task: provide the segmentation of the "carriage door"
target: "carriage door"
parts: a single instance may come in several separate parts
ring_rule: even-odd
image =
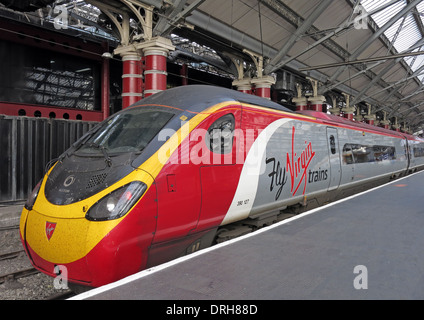
[[[341,165],[340,158],[339,145],[337,129],[333,128],[327,127],[327,139],[328,149],[330,168],[329,180],[330,180],[329,184],[328,191],[332,191],[337,189],[339,185],[341,177]]]
[[[241,107],[235,106],[229,110],[222,112],[217,112],[209,117],[211,123],[205,123],[207,131],[204,142],[206,143],[210,158],[205,161],[200,167],[201,183],[201,193],[202,197],[200,214],[197,229],[204,229],[214,225],[218,225],[222,220],[230,207],[239,179],[243,164],[237,164],[236,149],[237,138],[235,136],[235,130],[239,130],[241,121]]]

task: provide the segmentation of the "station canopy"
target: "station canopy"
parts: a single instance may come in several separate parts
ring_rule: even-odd
[[[120,43],[121,39],[116,26],[102,11],[99,4],[127,12],[130,17],[130,38],[135,41],[143,39],[143,26],[131,6],[143,16],[144,10],[153,10],[152,35],[171,38],[177,50],[169,58],[177,60],[184,57],[200,68],[210,68],[234,79],[238,76],[232,61],[239,59],[244,61],[244,71],[251,76],[258,76],[252,57],[263,57],[263,75],[271,75],[278,79],[274,89],[284,92],[287,101],[296,95],[295,82],[301,83],[308,90],[306,76],[319,81],[319,94],[325,96],[331,108],[344,105],[344,94],[350,95],[350,104],[357,107],[356,113],[366,112],[369,107],[381,119],[384,113],[389,120],[405,124],[413,132],[420,132],[424,126],[424,0],[103,0],[65,0],[61,1],[39,0],[20,1],[0,0],[0,11],[16,11],[44,22],[57,20],[56,6],[64,6],[69,12],[69,27]],[[116,14],[117,21],[123,18]]]

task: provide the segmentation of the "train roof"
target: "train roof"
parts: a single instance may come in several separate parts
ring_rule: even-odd
[[[330,124],[335,124],[354,128],[362,130],[371,131],[382,134],[387,135],[396,136],[401,138],[405,138],[409,140],[423,141],[423,139],[409,134],[392,130],[361,122],[350,120],[343,117],[338,116],[316,111],[308,110],[304,110],[297,113],[304,115],[318,119],[319,119],[325,123]]]
[[[295,112],[279,104],[264,98],[221,87],[208,85],[189,85],[185,86],[181,86],[165,90],[143,99],[135,103],[131,107],[150,105],[164,105],[179,109],[183,112],[187,111],[193,114],[202,112],[210,107],[222,102],[235,101],[233,102],[245,103],[295,114],[301,114],[332,124],[336,124],[343,125],[369,131],[374,131],[383,134],[401,137],[410,140],[423,140],[417,137],[403,133],[390,130],[346,119],[342,117],[330,115],[322,112],[308,111]]]
[[[156,105],[165,105],[193,112],[202,112],[212,106],[222,102],[233,101],[241,103],[246,103],[278,110],[288,112],[293,112],[293,111],[281,105],[266,99],[253,95],[226,88],[208,85],[190,85],[172,88],[162,91],[139,101],[132,106],[143,105],[147,105],[151,104]]]

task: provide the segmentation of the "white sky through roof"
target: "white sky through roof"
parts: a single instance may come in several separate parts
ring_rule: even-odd
[[[406,16],[401,18],[388,29],[384,34],[393,45],[397,52],[401,52],[406,50],[423,37],[419,27],[414,16],[418,13],[421,20],[424,24],[424,2],[422,2],[417,5],[417,12],[412,11]],[[399,1],[398,2],[379,12],[371,16],[379,28],[381,27],[386,23],[395,15],[407,5],[407,0]],[[380,7],[386,3],[387,3],[391,0],[362,0],[361,5],[369,12]],[[413,71],[415,71],[424,65],[424,56],[417,56],[413,57],[408,57],[403,60],[410,66]],[[423,82],[424,75],[419,75],[418,78]],[[422,51],[424,47],[413,50],[415,51]]]

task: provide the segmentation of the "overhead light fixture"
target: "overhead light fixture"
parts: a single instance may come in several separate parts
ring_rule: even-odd
[[[102,58],[106,59],[110,59],[114,57],[113,56],[111,53],[107,52],[106,52],[102,54]]]
[[[74,72],[79,73],[89,71],[91,71],[91,68],[84,68],[82,69],[77,70]]]

